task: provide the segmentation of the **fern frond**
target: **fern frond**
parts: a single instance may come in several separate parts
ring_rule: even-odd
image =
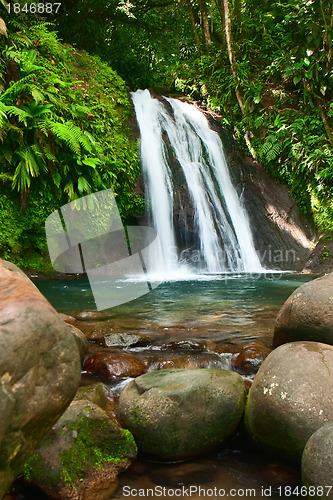
[[[281,154],[283,148],[283,144],[279,142],[275,142],[267,153],[266,158],[268,162],[276,160],[280,155],[280,152]]]
[[[79,155],[81,154],[81,147],[78,130],[82,134],[80,130],[72,124],[68,123],[61,123],[48,121],[48,126],[51,132],[60,140],[66,143],[70,150]]]
[[[16,106],[7,106],[6,109],[6,113],[10,116],[15,116],[22,122],[26,125],[27,125],[27,119],[30,118],[30,115],[24,110]]]
[[[17,81],[18,82],[13,82],[10,86],[5,92],[0,95],[0,101],[5,103],[9,102],[15,97],[19,94],[24,92],[29,94],[31,91],[32,86],[31,83],[31,78],[36,75],[32,74],[30,74]]]

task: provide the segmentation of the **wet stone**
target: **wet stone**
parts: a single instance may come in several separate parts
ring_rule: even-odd
[[[118,410],[118,414],[121,424],[132,432],[134,436],[139,449],[149,457],[159,460],[175,461],[193,458],[213,450],[236,432],[243,414],[246,392],[243,380],[239,375],[232,371],[210,369],[188,370],[158,370],[144,375],[128,383],[120,394]]]
[[[257,342],[253,342],[244,346],[243,346],[239,354],[233,359],[232,364],[232,369],[242,375],[252,375],[256,373],[264,360],[272,350],[266,346]]]
[[[105,335],[101,341],[107,347],[125,347],[136,346],[141,345],[139,346],[144,346],[149,345],[150,341],[149,337],[134,334],[126,333],[111,333]]]
[[[95,375],[114,380],[129,377],[133,378],[143,374],[146,370],[146,367],[143,361],[137,357],[127,352],[98,352],[86,358],[83,368],[88,374]]]
[[[157,370],[168,369],[194,369],[207,368],[224,369],[223,362],[220,356],[214,353],[202,352],[204,353],[195,353],[195,351],[191,353],[186,352],[182,353],[176,353],[168,351],[158,351],[150,354],[150,361],[148,370],[149,372]]]
[[[65,322],[68,324],[73,325],[76,323],[76,318],[73,318],[75,317],[63,313],[59,313],[60,316],[63,320]]]
[[[96,383],[80,387],[77,392],[74,399],[76,401],[82,400],[86,400],[90,401],[100,407],[106,413],[109,418],[116,420],[115,398],[112,389],[105,384],[101,382]]]
[[[105,311],[82,310],[74,315],[77,320],[84,321],[90,321],[94,320],[101,321],[110,319],[113,315],[112,313]]]
[[[156,343],[155,342],[154,346],[160,346],[161,351],[162,350],[171,350],[169,351],[181,350],[194,351],[192,350],[201,351],[206,351],[207,349],[205,342],[200,341],[184,340],[179,340],[181,341],[176,341],[166,342],[162,344]]]

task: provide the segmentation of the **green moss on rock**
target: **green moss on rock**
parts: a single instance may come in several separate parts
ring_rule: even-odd
[[[83,484],[85,488],[91,488],[89,481],[98,488],[99,477],[104,481],[109,478],[114,482],[118,473],[129,466],[132,458],[136,457],[137,449],[133,436],[130,431],[123,429],[100,408],[89,400],[74,401],[54,427],[51,432],[38,448],[35,453],[25,464],[25,478],[35,484],[55,498],[61,498],[64,493],[74,489],[78,490]]]

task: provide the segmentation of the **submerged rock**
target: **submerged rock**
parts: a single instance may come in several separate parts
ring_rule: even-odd
[[[213,369],[201,369],[199,370],[162,370],[146,374],[135,379],[125,386],[120,395],[118,412],[121,423],[132,432],[141,451],[153,458],[171,461],[188,459],[210,451],[223,442],[235,432],[240,422],[243,412],[246,392],[243,380],[239,375],[233,372]]]
[[[52,498],[62,500],[68,498],[75,500],[108,500],[117,487],[117,477],[120,472],[128,468],[132,460],[136,455],[136,447],[133,437],[129,431],[119,427],[116,422],[110,419],[103,410],[90,401],[86,400],[72,402],[68,409],[39,446],[34,454],[27,462],[25,466],[25,478],[35,484]]]
[[[88,374],[97,375],[110,379],[116,379],[130,377],[136,377],[143,374],[146,370],[145,364],[138,357],[126,352],[98,352],[88,357],[84,364],[84,369]]]
[[[333,347],[325,344],[314,342],[294,342],[281,346],[268,355],[258,372],[249,393],[245,414],[245,427],[253,440],[264,447],[299,461],[306,443],[310,436],[326,422],[333,419]]]
[[[304,450],[302,458],[302,481],[310,493],[309,487],[312,487],[312,492],[317,493],[310,496],[317,498],[324,498],[329,500],[333,500],[333,422],[329,422],[316,431],[309,439]]]
[[[121,347],[126,348],[126,347],[142,345],[146,346],[151,342],[148,336],[141,335],[128,333],[107,333],[100,337],[96,336],[92,339],[94,342],[106,347]]]
[[[243,346],[239,354],[233,359],[232,364],[232,368],[237,372],[242,375],[253,375],[258,371],[261,364],[271,351],[271,349],[264,345],[260,343],[256,342],[252,342]]]
[[[60,317],[64,320],[63,321],[70,325],[75,325],[76,321],[78,321],[74,317],[63,313],[59,313]]]
[[[280,310],[276,319],[274,335],[274,347],[290,341],[303,340],[317,341],[333,345],[333,273],[332,273],[304,284],[295,290],[287,300]]]
[[[99,321],[103,321],[112,318],[113,314],[113,313],[106,311],[105,311],[84,310],[83,310],[75,314],[75,318],[78,320],[83,321],[90,321],[94,320]]]
[[[162,351],[155,351],[149,355],[149,360],[147,359],[149,363],[148,371],[150,372],[155,370],[170,369],[191,369],[206,368],[223,369],[221,356],[211,352],[181,351],[176,352],[160,350]]]
[[[75,341],[68,327],[53,308],[28,278],[15,266],[0,259],[0,409],[1,413],[0,430],[0,499],[22,468],[24,463],[39,442],[65,410],[73,398],[79,385],[81,368],[80,357]]]

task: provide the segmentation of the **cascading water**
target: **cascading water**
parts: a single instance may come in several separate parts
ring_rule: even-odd
[[[210,129],[208,122],[203,113],[193,105],[171,98],[164,98],[164,102],[151,96],[148,90],[137,90],[132,96],[141,135],[141,154],[142,168],[146,183],[147,196],[150,201],[153,222],[161,243],[166,272],[171,274],[181,265],[178,260],[179,251],[177,247],[174,226],[174,183],[169,160],[176,161],[181,168],[194,209],[194,232],[198,235],[200,259],[203,263],[202,270],[209,273],[234,272],[259,272],[263,270],[255,249],[247,215],[232,184],[221,141],[217,133]]]

